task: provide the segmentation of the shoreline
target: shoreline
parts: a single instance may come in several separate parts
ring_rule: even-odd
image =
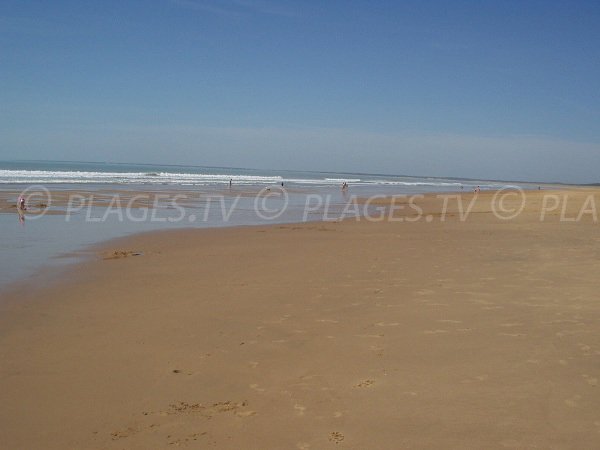
[[[111,259],[94,258],[71,269],[57,284],[16,292],[2,308],[0,319],[0,355],[3,359],[0,439],[13,449],[38,448],[170,448],[174,446],[232,448],[415,448],[591,448],[597,443],[598,371],[593,362],[600,352],[600,308],[595,300],[600,267],[600,226],[585,215],[581,222],[560,222],[561,207],[545,222],[539,222],[540,193],[526,193],[531,202],[519,218],[504,222],[494,217],[486,203],[475,205],[472,216],[462,223],[456,208],[448,212],[448,220],[387,222],[347,221],[262,225],[245,227],[158,231],[119,238],[96,247],[96,254],[113,251],[142,251],[144,255]],[[600,190],[561,191],[580,201],[566,208],[573,218],[588,193],[600,199]],[[428,198],[421,204],[426,218],[440,205]]]
[[[227,225],[210,225],[206,227],[189,226],[181,228],[161,228],[145,230],[133,230],[125,231],[121,234],[77,247],[65,252],[52,255],[46,263],[39,265],[26,277],[0,285],[0,293],[4,295],[14,294],[26,288],[31,278],[36,279],[42,278],[46,282],[58,275],[68,273],[74,266],[83,262],[101,259],[99,255],[115,244],[135,237],[155,234],[159,236],[163,233],[223,229],[233,229],[249,227],[288,225],[298,225],[316,223],[329,223],[343,221],[354,221],[356,217],[342,217],[344,218],[314,219],[299,221],[267,223],[258,223]],[[421,200],[431,208],[435,199],[444,196],[472,196],[473,192],[457,191],[429,192],[419,194],[397,194],[398,197],[422,196]],[[576,192],[580,191],[600,193],[600,187],[581,187],[573,185],[567,189],[525,190],[528,194],[541,193],[546,194]],[[133,196],[140,195],[150,195],[155,192],[137,190],[127,191],[108,189],[99,191],[100,195],[118,194],[125,193]],[[395,195],[376,195],[377,199],[369,204],[374,207],[390,207],[390,200]],[[76,195],[89,194],[97,191],[82,191],[78,188],[72,190],[71,194]],[[356,197],[358,205],[363,206],[368,203],[368,199],[364,197]],[[243,190],[236,193],[246,196],[251,196],[257,193]],[[135,203],[131,208],[154,208],[151,206]],[[492,195],[497,191],[482,191],[480,195],[484,197]],[[64,212],[49,211],[45,214],[64,216]],[[73,260],[60,265],[55,262],[71,258]],[[171,195],[182,192],[178,190],[172,190],[165,190]],[[0,210],[0,214],[14,214],[14,211]],[[232,191],[222,190],[216,194],[232,194]],[[452,216],[458,212],[451,208],[447,213]],[[190,194],[194,191],[182,191]],[[58,207],[67,205],[62,203]]]

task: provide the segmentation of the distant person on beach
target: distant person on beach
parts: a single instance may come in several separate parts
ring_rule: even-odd
[[[229,184],[230,189],[232,186],[232,180],[230,177]]]
[[[343,182],[342,187],[342,191],[346,191],[348,188],[348,186],[347,182]]]
[[[26,209],[25,200],[23,196],[19,196],[19,197],[17,201],[17,210],[19,223],[24,226],[25,220],[25,215],[24,213]]]

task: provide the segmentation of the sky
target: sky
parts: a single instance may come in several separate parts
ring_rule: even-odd
[[[0,160],[27,159],[160,163],[280,169],[366,172],[396,174],[583,183],[600,182],[600,3],[596,1],[315,1],[235,0],[54,1],[3,0],[0,4]]]

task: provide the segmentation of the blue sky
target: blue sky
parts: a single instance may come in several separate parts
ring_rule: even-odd
[[[508,1],[422,1],[408,2],[326,1],[297,2],[262,0],[22,1],[3,0],[0,11],[0,159],[54,159],[240,166],[266,168],[327,170],[581,182],[600,182],[600,2]]]

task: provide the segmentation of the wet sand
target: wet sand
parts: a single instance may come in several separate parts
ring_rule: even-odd
[[[43,214],[57,214],[64,215],[66,211],[78,212],[85,208],[92,207],[104,208],[108,207],[117,208],[157,208],[171,205],[174,200],[182,207],[202,205],[213,197],[220,196],[231,197],[236,196],[252,198],[260,193],[260,189],[247,188],[236,186],[235,188],[206,190],[192,189],[111,189],[107,188],[85,189],[80,188],[43,190],[38,188],[30,191],[13,188],[0,191],[0,214],[14,214],[17,210],[17,198],[24,192],[29,204],[24,216]],[[302,192],[301,190],[287,190],[292,193]]]
[[[279,189],[279,185],[268,185],[263,188],[252,185],[237,185],[229,188],[225,187],[214,187],[210,189],[199,187],[195,189],[160,187],[142,189],[138,187],[129,189],[123,189],[100,187],[87,189],[79,187],[72,188],[52,189],[41,188],[37,186],[30,188],[11,186],[0,191],[0,214],[14,214],[17,210],[17,199],[23,192],[28,202],[28,210],[24,212],[26,216],[40,214],[63,215],[68,211],[78,212],[87,207],[139,208],[158,208],[168,206],[174,202],[183,207],[193,207],[203,205],[216,197],[230,197],[251,198],[268,193],[266,189],[273,188],[274,193]],[[286,192],[290,194],[306,194],[312,191],[303,189],[285,187]]]
[[[523,213],[511,221],[499,220],[490,210],[493,193],[481,194],[464,222],[454,202],[450,213],[442,217],[441,200],[430,195],[418,202],[424,214],[416,218],[414,209],[397,210],[398,221],[356,221],[160,232],[114,241],[98,249],[96,258],[72,269],[57,283],[21,287],[3,299],[0,309],[0,441],[6,449],[160,449],[164,448],[275,449],[347,449],[597,448],[600,444],[600,307],[597,284],[600,279],[600,226],[589,211],[577,219],[591,194],[600,207],[600,191],[583,189],[566,192],[529,192]],[[564,214],[561,205],[539,220],[544,195],[570,196]],[[502,205],[507,209],[518,207],[513,196]],[[464,194],[465,205],[473,194]]]

